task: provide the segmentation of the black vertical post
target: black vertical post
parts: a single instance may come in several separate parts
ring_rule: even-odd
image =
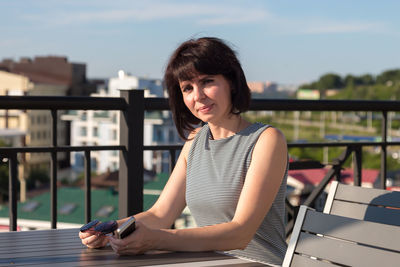
[[[353,163],[354,169],[353,171],[354,181],[353,181],[355,186],[361,186],[362,172],[362,150],[361,146],[357,145],[354,149],[354,154]]]
[[[91,220],[91,161],[90,150],[85,150],[85,219],[86,223],[90,222]]]
[[[57,146],[57,110],[51,110],[52,120],[52,147],[54,148],[52,152],[51,153],[51,171],[50,175],[51,179],[50,187],[51,195],[51,228],[56,230],[57,226],[57,153],[55,149]]]
[[[382,189],[386,189],[386,183],[387,169],[386,171],[387,165],[387,111],[383,111],[382,116],[383,114],[382,129],[382,143],[383,143],[381,147],[381,181],[380,186]]]
[[[119,217],[122,218],[143,211],[143,145],[144,117],[144,90],[121,90],[121,97],[125,99],[128,104],[126,110],[121,111],[120,122],[120,144],[126,147],[125,151],[120,151],[119,187]]]
[[[174,149],[170,149],[169,152],[170,156],[169,165],[169,173],[171,174],[175,166],[176,162],[176,150]]]
[[[16,231],[17,229],[17,179],[18,175],[17,170],[18,170],[17,165],[17,155],[16,153],[12,153],[9,158],[9,222],[10,220],[9,229],[11,231]]]

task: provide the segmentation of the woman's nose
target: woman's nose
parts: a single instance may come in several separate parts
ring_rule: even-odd
[[[198,87],[196,86],[194,89],[194,97],[195,101],[197,101],[203,99],[205,95],[203,89],[204,88]]]

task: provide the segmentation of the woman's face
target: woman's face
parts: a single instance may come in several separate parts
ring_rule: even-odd
[[[192,114],[204,122],[217,123],[231,114],[231,88],[227,79],[222,75],[199,75],[191,80],[179,82],[183,98],[185,104]]]

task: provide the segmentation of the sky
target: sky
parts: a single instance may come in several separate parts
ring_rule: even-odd
[[[18,60],[22,57],[49,56],[66,56],[70,62],[87,64],[87,78],[107,78],[116,77],[119,70],[123,70],[133,75],[152,78],[162,78],[166,63],[173,50],[182,42],[190,38],[212,36],[224,39],[237,52],[248,81],[270,81],[282,84],[299,84],[317,80],[322,75],[328,73],[360,75],[368,73],[376,76],[386,70],[400,68],[400,1],[394,0],[375,1],[369,0],[336,0],[332,1],[310,0],[206,0],[202,1],[158,0],[70,0],[66,1],[44,0],[20,0],[16,1],[0,0],[0,60],[7,58]]]

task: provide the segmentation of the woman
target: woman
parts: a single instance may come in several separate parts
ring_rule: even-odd
[[[280,265],[284,257],[286,247],[284,231],[284,202],[287,172],[287,146],[283,134],[276,129],[259,123],[251,124],[239,115],[249,107],[250,93],[243,71],[234,51],[220,39],[206,37],[184,42],[175,50],[168,63],[164,77],[169,96],[170,105],[178,132],[182,138],[186,140],[176,165],[162,193],[154,206],[147,211],[135,215],[136,221],[136,231],[124,239],[116,239],[112,237],[99,237],[86,233],[79,233],[84,245],[95,248],[105,246],[108,241],[117,254],[137,254],[152,250],[191,251],[221,251],[241,257],[273,265]],[[169,229],[187,204],[198,227],[187,229]],[[119,226],[128,219],[118,220]],[[199,123],[204,123],[203,127],[195,128]]]

